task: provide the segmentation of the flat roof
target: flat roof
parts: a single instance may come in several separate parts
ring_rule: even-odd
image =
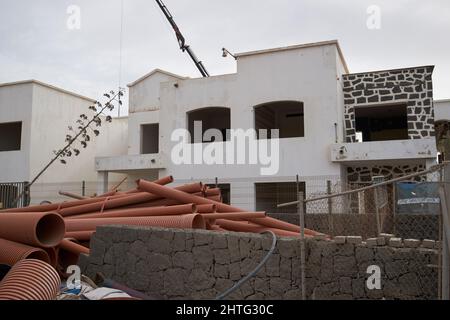
[[[260,50],[244,52],[235,54],[236,58],[254,55],[272,53],[282,51],[293,50],[314,47],[332,45],[336,46],[340,57],[345,69],[345,72],[349,72],[347,63],[344,56],[340,46],[338,40],[327,40],[329,41],[324,41],[311,43],[301,44],[288,46],[273,48]]]
[[[158,68],[151,71],[143,76],[139,78],[126,86],[131,87],[133,86],[156,73],[160,73],[173,77],[183,80],[188,79],[188,77],[184,77],[167,71],[160,69],[158,69]]]
[[[434,65],[423,65],[419,66],[407,67],[390,69],[376,70],[368,71],[353,73],[349,73],[345,75],[357,75],[362,74],[375,73],[388,72],[405,70],[410,69],[425,68],[432,67],[434,71]]]
[[[34,79],[29,79],[31,80],[26,80],[13,82],[5,83],[0,83],[0,87],[4,87],[9,86],[24,84],[32,83],[40,85],[51,89],[63,93],[77,97],[91,102],[95,102],[96,100],[79,94],[74,92],[63,89]]]

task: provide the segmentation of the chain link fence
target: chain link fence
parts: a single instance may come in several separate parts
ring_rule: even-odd
[[[367,248],[370,242],[367,261],[358,261],[358,255],[355,251],[355,260],[359,266],[372,263],[382,268],[382,283],[387,285],[372,297],[383,299],[397,298],[406,299],[442,299],[442,292],[448,291],[448,266],[442,262],[443,256],[442,244],[443,216],[440,193],[443,189],[444,183],[450,182],[444,180],[442,166],[437,166],[425,171],[386,181],[383,176],[374,176],[371,181],[347,183],[327,181],[327,191],[317,192],[313,195],[300,191],[298,201],[286,202],[278,208],[291,208],[292,214],[271,214],[281,218],[287,218],[293,222],[291,217],[297,216],[297,221],[302,221],[299,226],[321,232],[330,236],[350,236],[354,239],[360,236],[363,241],[360,248]],[[356,275],[364,277],[364,268],[359,268]],[[380,244],[387,245],[381,249]],[[302,262],[307,264],[307,258]],[[296,209],[294,204],[299,204]]]

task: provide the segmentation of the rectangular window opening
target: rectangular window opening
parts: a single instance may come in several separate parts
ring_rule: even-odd
[[[141,154],[154,154],[159,153],[159,124],[145,124],[141,125]]]
[[[358,142],[379,141],[396,140],[404,140],[408,139],[407,107],[406,104],[399,104],[395,105],[390,105],[363,107],[355,107],[355,129],[358,134],[357,138]]]
[[[279,138],[283,138],[304,137],[304,118],[303,103],[294,101],[281,101],[279,102],[273,102],[265,104],[261,106],[255,107],[255,128],[257,132],[258,139],[271,138],[271,129],[279,129]],[[267,129],[267,136],[260,135],[259,129]]]
[[[16,151],[21,150],[21,142],[22,122],[12,122],[8,123],[0,123],[0,152],[9,151]]]
[[[281,208],[277,208],[278,204],[295,201],[297,200],[297,189],[296,182],[277,182],[273,183],[255,183],[255,203],[256,211],[265,211],[268,213],[287,213],[296,212],[297,210],[296,206],[287,207]],[[306,187],[305,182],[299,182],[298,191],[305,193]]]

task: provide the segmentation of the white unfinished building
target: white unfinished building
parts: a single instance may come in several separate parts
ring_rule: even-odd
[[[224,200],[240,207],[259,210],[276,211],[276,204],[295,198],[296,175],[300,175],[300,188],[309,195],[326,191],[326,181],[330,180],[333,185],[370,183],[375,176],[384,176],[386,179],[427,168],[436,162],[436,150],[432,80],[433,65],[390,70],[373,71],[354,74],[350,73],[337,40],[237,54],[237,73],[191,79],[156,69],[129,85],[128,153],[118,156],[95,158],[95,167],[98,173],[99,192],[106,190],[111,173],[127,174],[131,179],[138,178],[154,179],[171,174],[180,184],[192,180],[215,183],[216,179],[223,190]],[[173,148],[180,142],[171,140],[174,131],[183,128],[192,133],[195,121],[202,121],[202,131],[213,128],[225,133],[229,129],[279,129],[279,170],[273,175],[261,175],[261,164],[175,164],[171,156]],[[197,135],[187,142],[194,148],[225,147],[232,141],[214,142]]]
[[[88,107],[94,103],[93,99],[35,80],[24,81],[0,84],[0,203],[7,207],[19,192],[24,183],[31,181],[44,167],[54,155],[53,151],[61,149],[65,144],[65,138],[68,133],[68,126],[75,126],[80,114],[88,113]],[[111,126],[103,126],[99,137],[82,150],[79,156],[70,158],[66,166],[58,162],[48,168],[31,189],[32,203],[38,203],[43,200],[57,201],[59,190],[72,191],[80,193],[82,181],[96,181],[97,175],[94,161],[95,155],[120,155],[127,151],[127,118],[115,119]]]

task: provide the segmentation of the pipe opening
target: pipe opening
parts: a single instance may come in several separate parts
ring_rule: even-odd
[[[195,229],[204,229],[206,228],[206,224],[205,220],[201,215],[197,214],[195,214],[192,220],[192,228]]]
[[[34,259],[43,261],[50,264],[51,260],[48,253],[42,250],[37,250],[28,254],[25,258],[28,259]]]
[[[43,247],[50,247],[58,245],[63,238],[65,233],[65,224],[63,218],[56,214],[47,214],[40,219],[36,227],[36,237],[37,239]]]

